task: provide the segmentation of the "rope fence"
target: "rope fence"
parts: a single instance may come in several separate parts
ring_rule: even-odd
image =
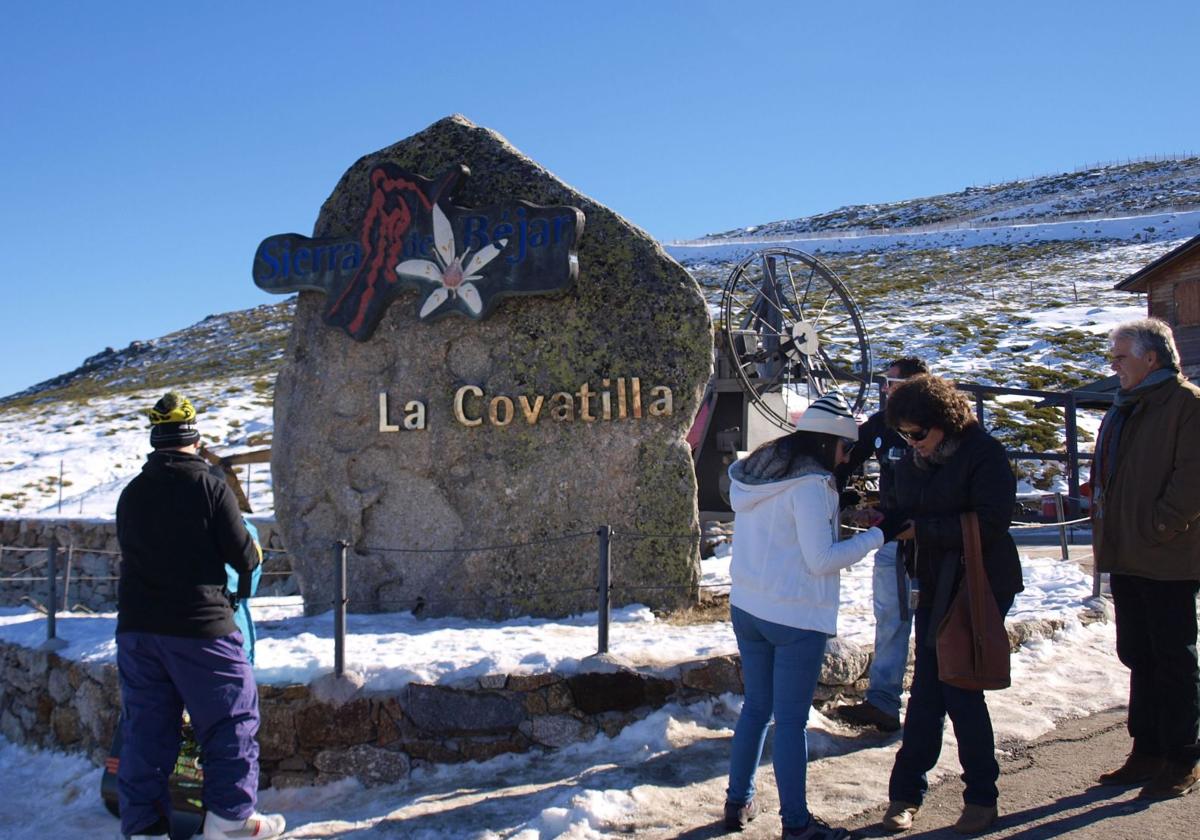
[[[699,542],[704,536],[702,532],[654,533],[617,529],[605,524],[594,531],[578,531],[535,539],[476,546],[417,548],[381,546],[355,546],[355,555],[378,553],[409,555],[447,554],[462,555],[511,550],[595,539],[597,550],[597,572],[594,584],[544,589],[524,588],[479,595],[464,594],[430,597],[372,600],[369,607],[386,611],[407,611],[417,615],[464,604],[497,603],[512,608],[545,598],[594,594],[597,598],[597,654],[608,653],[613,593],[728,590],[729,583],[645,584],[613,580],[612,547],[615,543],[674,541]],[[333,609],[335,676],[342,677],[345,672],[346,619],[350,602],[347,580],[351,543],[341,539],[333,544],[334,598],[320,601],[305,600],[306,613]],[[0,551],[44,552],[46,557],[15,575],[0,577],[0,583],[46,583],[48,605],[58,605],[58,546],[53,542],[47,547],[0,546]],[[1064,494],[1054,494],[1058,521],[1045,523],[1011,523],[1010,529],[1059,528],[1063,561],[1070,561],[1066,537],[1066,527],[1089,522],[1088,518],[1065,519]],[[67,594],[72,581],[117,581],[117,575],[71,575],[71,559],[74,553],[120,555],[119,551],[77,548],[68,546],[61,610],[67,611]],[[38,606],[47,615],[47,639],[42,649],[58,649],[66,643],[56,637],[55,614],[59,611]],[[292,570],[263,571],[263,576],[292,576]],[[263,555],[288,555],[287,549],[264,549]],[[1094,594],[1099,594],[1100,576],[1093,574]],[[28,574],[43,565],[47,566],[45,575]]]
[[[557,536],[521,542],[484,546],[453,548],[424,548],[364,547],[355,549],[360,552],[405,553],[425,554],[434,553],[476,553],[500,550],[506,550],[567,541],[594,536],[594,531],[568,533]]]

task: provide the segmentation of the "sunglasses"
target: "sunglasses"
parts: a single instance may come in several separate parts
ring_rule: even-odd
[[[897,429],[898,434],[903,438],[911,443],[916,443],[922,441],[928,436],[930,429],[924,428],[914,432],[909,432],[901,429]]]
[[[856,440],[845,438],[839,438],[842,444],[844,453],[848,455],[857,443]]]

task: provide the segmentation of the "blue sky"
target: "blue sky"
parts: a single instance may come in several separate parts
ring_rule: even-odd
[[[68,2],[6,3],[0,67],[0,231],[5,253],[0,332],[0,396],[66,371],[97,351],[163,335],[211,314],[273,301],[249,279],[253,250],[270,233],[309,232],[319,207],[345,169],[360,157],[456,112],[496,130],[567,182],[664,240],[830,210],[848,204],[904,199],[1129,157],[1200,150],[1200,111],[1194,104],[1200,5],[1194,2],[822,3],[784,2],[473,2]]]

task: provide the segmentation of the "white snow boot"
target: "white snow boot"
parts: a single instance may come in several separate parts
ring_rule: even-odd
[[[279,836],[284,832],[286,825],[285,818],[280,814],[261,814],[256,811],[244,820],[230,820],[222,818],[210,812],[205,817],[203,840],[262,840]]]

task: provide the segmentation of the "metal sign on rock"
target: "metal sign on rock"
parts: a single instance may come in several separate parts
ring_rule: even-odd
[[[383,162],[369,172],[370,195],[357,238],[311,238],[296,234],[280,234],[266,238],[255,252],[253,281],[265,291],[282,294],[305,290],[325,291],[328,301],[321,316],[326,324],[345,330],[356,341],[368,340],[394,298],[405,288],[418,289],[418,319],[429,322],[455,312],[477,320],[489,316],[503,296],[559,293],[574,284],[578,273],[577,245],[585,224],[582,210],[569,206],[538,206],[519,200],[476,209],[454,206],[449,199],[470,170],[462,164],[431,180]]]

